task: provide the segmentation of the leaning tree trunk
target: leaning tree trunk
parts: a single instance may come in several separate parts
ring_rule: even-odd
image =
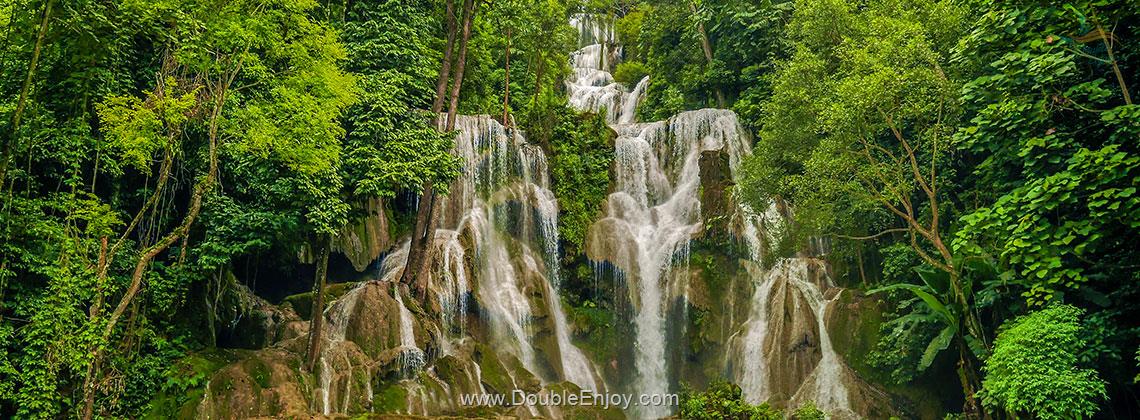
[[[464,18],[458,60],[455,71],[454,82],[451,89],[446,131],[453,131],[455,125],[462,83],[464,79],[467,53],[472,23],[475,11],[475,6],[473,0],[466,0],[464,4]]]
[[[316,263],[316,273],[314,278],[312,304],[310,311],[310,325],[305,367],[308,372],[313,372],[321,351],[322,339],[322,332],[324,325],[323,309],[325,304],[324,299],[324,291],[327,280],[328,261],[331,247],[331,235],[322,235],[320,242],[320,253]]]
[[[416,272],[415,268],[420,266],[428,247],[430,240],[426,235],[431,217],[432,205],[434,198],[434,186],[432,180],[423,182],[415,224],[411,235],[407,260],[404,271],[400,279],[401,283],[412,285]],[[448,82],[451,78],[454,44],[457,33],[457,23],[454,11],[454,6],[452,0],[446,0],[447,26],[447,38],[441,68],[436,85],[436,95],[431,109],[433,126],[439,127],[439,115],[442,111],[447,97]]]
[[[700,38],[702,48],[708,65],[710,69],[712,68],[714,63],[713,52],[709,38],[703,22],[698,19],[697,23],[697,27]],[[726,104],[725,96],[721,88],[717,87],[714,91],[716,98],[718,108],[725,108]],[[698,12],[695,3],[689,3],[690,9],[695,16]]]
[[[9,163],[16,150],[15,143],[18,138],[18,131],[22,121],[22,116],[25,109],[40,57],[45,37],[48,29],[54,3],[54,0],[49,0],[45,5],[42,17],[25,79],[22,85],[13,117],[10,138],[6,139],[3,151],[0,154],[0,188],[4,185],[7,175]],[[11,201],[11,190],[9,190],[9,201]]]
[[[401,278],[401,282],[412,285],[421,295],[426,291],[427,283],[427,275],[431,260],[430,251],[435,229],[434,225],[439,211],[436,205],[438,199],[431,181],[425,183],[423,195],[420,200],[416,226],[413,232],[412,241],[405,270]],[[450,99],[445,131],[453,131],[457,117],[458,101],[464,74],[466,62],[466,56],[473,18],[475,10],[473,0],[466,0],[464,4],[464,13],[462,35],[459,48],[457,61],[454,71],[454,80],[451,88]]]
[[[504,102],[503,103],[503,126],[509,128],[510,124],[509,113],[510,87],[510,68],[511,46],[511,29],[508,25],[507,32],[505,62]]]
[[[437,121],[439,113],[442,111],[446,98],[448,82],[451,76],[452,54],[457,31],[457,26],[456,17],[454,11],[453,1],[446,0],[447,33],[445,49],[440,72],[437,79],[436,90],[436,95],[431,109],[433,121]]]

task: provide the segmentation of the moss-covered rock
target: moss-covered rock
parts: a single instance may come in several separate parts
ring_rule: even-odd
[[[332,240],[332,251],[341,253],[348,259],[357,272],[363,272],[384,252],[389,249],[394,242],[390,221],[383,200],[378,197],[374,197],[357,206],[359,217],[354,223],[344,226]]]
[[[203,398],[196,408],[196,416],[200,418],[215,419],[244,418],[261,416],[278,417],[303,417],[309,414],[309,401],[294,366],[298,365],[297,356],[279,349],[264,349],[255,351],[244,351],[237,354],[241,359],[218,370],[209,379]]]

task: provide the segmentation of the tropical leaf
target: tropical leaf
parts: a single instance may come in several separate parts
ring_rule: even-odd
[[[930,342],[920,359],[918,369],[920,372],[925,370],[932,364],[934,359],[940,352],[948,347],[957,331],[956,327],[952,325],[948,325]]]
[[[873,294],[900,289],[910,291],[921,299],[936,313],[949,325],[953,326],[956,330],[958,324],[957,319],[953,314],[941,300],[920,286],[909,284],[896,284],[874,289],[867,292]]]

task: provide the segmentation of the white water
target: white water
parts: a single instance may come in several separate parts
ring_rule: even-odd
[[[456,154],[464,158],[467,166],[463,176],[453,184],[451,193],[443,204],[449,213],[443,219],[456,221],[438,232],[436,238],[443,237],[452,256],[444,258],[447,274],[437,277],[467,280],[460,262],[464,254],[458,251],[460,237],[467,234],[471,239],[475,264],[472,271],[479,284],[480,307],[495,339],[494,346],[519,359],[523,367],[547,381],[569,380],[584,389],[603,390],[604,386],[587,358],[570,340],[569,327],[558,296],[559,279],[557,218],[558,212],[557,200],[550,190],[546,157],[539,147],[527,143],[518,132],[510,132],[489,116],[460,116],[457,121]],[[532,318],[538,312],[548,312],[557,344],[557,355],[541,354],[532,339],[539,327]],[[551,357],[559,364],[560,376],[546,377],[537,360],[541,357]],[[529,294],[539,287],[546,299],[534,302]],[[546,308],[531,307],[539,303]]]
[[[313,316],[324,316],[326,320],[325,336],[319,360],[319,387],[315,390],[321,403],[320,411],[325,415],[346,410],[351,393],[353,368],[351,361],[343,348],[349,320],[355,310],[360,295],[358,286],[339,299],[321,315]],[[332,400],[334,380],[347,377],[344,384],[345,390],[342,406],[337,407]],[[346,372],[334,369],[334,364],[347,366]],[[371,401],[371,394],[367,397]]]
[[[634,393],[664,393],[670,391],[673,383],[666,357],[681,345],[666,343],[667,327],[664,320],[674,302],[687,299],[687,269],[674,269],[675,265],[687,264],[689,239],[701,229],[699,161],[702,152],[718,150],[727,153],[734,178],[741,159],[750,153],[750,140],[731,111],[710,109],[685,112],[661,122],[635,124],[637,108],[646,93],[648,76],[631,89],[614,81],[610,71],[621,55],[610,23],[580,14],[570,21],[580,34],[580,49],[571,55],[572,77],[566,83],[571,105],[580,110],[605,113],[608,122],[619,135],[615,145],[615,191],[608,197],[605,217],[596,223],[591,244],[610,254],[590,256],[608,259],[628,281],[629,297],[634,306],[636,335]],[[764,243],[773,243],[781,234],[783,217],[773,207],[758,215],[742,205],[737,210],[736,234],[748,246],[752,262],[747,267],[755,280],[751,314],[732,339],[738,340],[737,350],[724,357],[738,366],[735,378],[749,401],[759,403],[770,397],[769,353],[775,349],[764,349],[768,334],[768,296],[776,282],[783,279],[798,290],[810,307],[820,335],[819,347],[823,356],[794,398],[794,404],[810,398],[828,412],[850,414],[847,390],[842,380],[845,366],[833,350],[823,320],[828,304],[818,286],[810,282],[806,258],[786,258],[766,273],[760,266]],[[644,407],[632,413],[637,417],[660,417],[670,414],[667,407]]]
[[[395,299],[399,306],[399,314],[400,348],[399,363],[402,374],[406,377],[410,377],[424,366],[425,360],[425,354],[417,345],[415,339],[413,326],[414,320],[412,315],[403,302],[402,293],[397,289],[393,291]]]

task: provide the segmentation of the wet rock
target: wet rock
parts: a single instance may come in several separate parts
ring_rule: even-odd
[[[769,380],[772,400],[785,400],[791,398],[822,358],[819,340],[820,336],[815,316],[801,291],[789,284],[789,279],[777,277],[770,293],[768,316],[768,333],[765,337],[765,355],[769,372]]]
[[[298,374],[299,358],[294,354],[278,349],[264,349],[243,354],[242,359],[221,369],[210,378],[203,398],[195,411],[198,419],[224,419],[258,417],[308,417],[309,405]]]
[[[702,152],[699,161],[699,175],[701,184],[700,201],[704,229],[701,236],[711,240],[725,240],[731,237],[730,226],[736,206],[732,203],[729,194],[729,190],[734,184],[728,154],[725,150],[707,150]]]
[[[385,251],[391,247],[394,242],[391,236],[391,229],[383,200],[377,197],[369,199],[359,208],[364,214],[362,218],[355,223],[344,226],[332,240],[332,251],[341,253],[348,259],[357,272],[362,272]]]
[[[589,260],[599,262],[604,261],[609,262],[622,271],[633,274],[637,259],[638,246],[627,223],[615,218],[607,218],[598,221],[591,226],[587,234],[586,252]]]
[[[289,307],[281,307],[273,305],[256,295],[244,285],[236,281],[232,274],[227,271],[223,275],[222,283],[225,287],[222,293],[214,302],[217,306],[214,310],[218,345],[227,348],[259,349],[285,339],[294,337],[297,331],[291,324],[301,318]]]
[[[359,346],[364,353],[370,357],[377,358],[385,351],[400,346],[400,306],[392,296],[391,283],[369,282],[361,286],[353,292],[355,302],[345,315],[347,320],[344,339],[352,342]]]

